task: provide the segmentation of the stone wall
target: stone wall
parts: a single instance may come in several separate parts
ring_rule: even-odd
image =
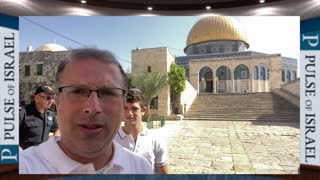
[[[168,48],[164,47],[160,47],[158,48],[138,49],[132,50],[132,74],[133,76],[138,73],[144,70],[149,68],[152,72],[165,73],[167,74],[169,72],[171,64],[175,61],[175,57],[173,54]],[[158,98],[158,111],[157,111],[159,116],[167,116],[171,114],[170,101],[170,90],[169,85],[161,90],[159,95]]]
[[[181,107],[180,109],[182,110],[182,114],[186,113],[188,111],[196,97],[197,97],[197,92],[187,80],[186,82],[186,88],[182,93],[180,97],[180,101],[182,109]]]
[[[20,94],[19,92],[20,103],[29,104],[33,99],[33,95],[36,88],[41,85],[48,85],[54,88],[55,86],[55,76],[59,62],[65,57],[68,51],[49,52],[50,51],[35,51],[31,52],[20,52],[19,71],[19,82]],[[42,63],[43,67],[42,75],[37,75],[37,65]],[[26,68],[26,64],[30,66],[30,75],[26,76],[25,72]],[[20,106],[22,105],[24,104],[20,104]]]
[[[270,92],[270,81],[268,80],[253,80],[253,84],[252,89],[253,87],[253,92]]]
[[[300,79],[300,78],[293,81],[291,81],[282,85],[281,84],[281,88],[293,94],[298,97],[300,97]]]
[[[300,106],[300,79],[299,79],[292,81],[282,85],[281,88],[275,89],[271,92],[278,95],[294,105],[299,108]]]

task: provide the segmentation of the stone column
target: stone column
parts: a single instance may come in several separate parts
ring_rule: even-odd
[[[259,64],[258,69],[258,82],[257,80],[258,84],[258,90],[257,88],[256,92],[261,92],[261,67]]]
[[[218,88],[217,83],[217,78],[213,76],[213,87],[214,85],[213,93],[217,93],[217,86]]]
[[[286,83],[288,81],[287,76],[287,71],[288,70],[284,69],[284,78],[285,76],[284,80],[285,79],[284,83]]]
[[[255,92],[254,83],[255,85],[254,80],[254,74],[252,74],[251,77],[251,92]]]
[[[216,89],[215,78],[214,72],[212,76],[212,81],[213,85],[212,83],[213,89],[212,93],[215,93]]]
[[[269,79],[268,78],[267,75],[268,77],[268,71],[267,73],[268,70],[266,66],[265,68],[265,80]]]
[[[234,72],[232,71],[230,71],[231,80],[232,92],[230,93],[234,93]]]

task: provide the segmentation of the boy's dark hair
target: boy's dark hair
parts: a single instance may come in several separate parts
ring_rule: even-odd
[[[141,90],[134,88],[132,88],[128,90],[126,97],[127,102],[131,103],[135,103],[137,102],[139,103],[141,108],[146,106],[145,98],[144,97],[142,91],[139,91]]]

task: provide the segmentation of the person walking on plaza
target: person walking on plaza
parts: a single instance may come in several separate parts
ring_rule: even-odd
[[[56,82],[58,86],[58,93],[55,100],[57,109],[57,117],[61,136],[52,138],[48,141],[39,145],[20,152],[19,171],[20,174],[153,174],[150,163],[142,157],[124,148],[112,140],[119,129],[121,123],[125,101],[125,96],[128,82],[127,77],[121,66],[112,53],[102,50],[90,48],[80,49],[72,50],[63,61],[59,64],[56,76]]]
[[[124,108],[124,126],[119,128],[118,133],[115,137],[115,140],[124,147],[145,157],[151,164],[154,169],[153,169],[156,174],[168,174],[168,151],[166,142],[156,134],[150,130],[147,129],[143,124],[142,119],[145,113],[146,109],[146,105],[144,97],[142,92],[138,89],[129,89],[127,95],[126,100],[126,104]]]
[[[54,98],[54,92],[52,88],[48,86],[39,86],[36,90],[34,94],[34,102],[33,102],[20,110],[19,119],[19,141],[20,148],[25,149],[31,146],[36,146],[43,142],[47,141],[49,137],[50,132],[54,133],[58,131],[58,126],[55,114],[50,108],[53,102]]]

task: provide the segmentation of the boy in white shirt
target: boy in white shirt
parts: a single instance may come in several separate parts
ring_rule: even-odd
[[[144,97],[142,93],[139,89],[129,89],[127,95],[126,100],[126,104],[124,110],[124,126],[119,129],[117,134],[114,139],[117,142],[126,148],[141,155],[146,158],[154,169],[155,174],[168,174],[168,153],[167,146],[166,142],[150,130],[143,126],[142,118],[144,115],[146,110],[146,106]]]

